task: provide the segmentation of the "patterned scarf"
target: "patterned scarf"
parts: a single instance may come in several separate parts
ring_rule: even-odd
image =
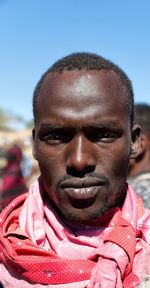
[[[141,232],[137,228],[138,213],[142,215],[144,210],[141,203],[139,211],[138,210],[139,205],[137,197],[131,187],[129,186],[124,204],[122,208],[113,208],[103,216],[101,217],[97,226],[92,226],[72,225],[63,221],[54,210],[49,200],[43,201],[44,194],[40,180],[32,184],[28,193],[20,196],[4,209],[0,216],[0,248],[2,252],[0,255],[2,261],[5,265],[10,270],[30,283],[48,284],[52,285],[79,282],[89,280],[87,288],[96,288],[100,287],[119,288],[124,287],[128,288],[135,287],[134,284],[140,282],[139,278],[134,274],[132,268],[136,250],[137,239],[144,237]]]

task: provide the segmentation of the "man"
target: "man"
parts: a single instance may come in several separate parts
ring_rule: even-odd
[[[128,181],[131,185],[134,190],[137,194],[139,196],[143,199],[144,206],[149,209],[150,209],[150,106],[145,104],[138,104],[136,105],[135,106],[135,122],[139,124],[142,128],[141,139],[141,144],[139,153],[136,158],[130,160]]]
[[[105,287],[135,287],[142,279],[142,274],[147,272],[141,264],[150,250],[148,241],[150,233],[150,212],[144,210],[142,202],[126,182],[129,158],[135,158],[139,149],[140,126],[133,124],[133,95],[131,83],[123,71],[115,65],[99,56],[86,53],[75,53],[64,58],[55,63],[42,77],[35,90],[33,100],[35,127],[33,131],[34,157],[38,160],[41,176],[30,188],[28,193],[12,202],[0,215],[0,239],[1,256],[0,277],[2,284],[11,283],[11,287],[36,287],[75,287],[86,287],[90,288]]]

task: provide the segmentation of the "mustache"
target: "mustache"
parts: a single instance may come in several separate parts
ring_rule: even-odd
[[[104,185],[108,185],[109,181],[107,176],[104,175],[99,173],[91,172],[92,173],[88,173],[85,175],[86,176],[82,178],[84,181],[85,177],[86,179],[90,178],[89,179],[93,178],[96,179],[100,179],[103,183]],[[64,175],[60,177],[56,180],[56,188],[57,190],[59,186],[60,187],[63,182],[67,180],[74,181],[74,179],[78,179],[79,178],[68,175]],[[81,178],[79,179],[81,180]]]

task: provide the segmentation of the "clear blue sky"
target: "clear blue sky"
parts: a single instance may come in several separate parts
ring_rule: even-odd
[[[41,75],[45,72],[48,67],[60,58],[72,52],[81,51],[95,52],[116,63],[127,73],[132,82],[135,94],[135,99],[136,103],[142,102],[150,104],[150,0],[92,0],[13,0],[0,0],[0,107],[6,110],[22,116],[27,120],[32,120],[32,97],[34,88]]]

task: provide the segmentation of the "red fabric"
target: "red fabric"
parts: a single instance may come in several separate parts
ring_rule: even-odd
[[[17,274],[30,282],[35,283],[49,284],[66,283],[75,282],[89,279],[89,276],[95,264],[93,261],[75,260],[65,260],[61,259],[55,254],[51,250],[50,252],[38,247],[37,245],[34,245],[27,235],[22,231],[21,232],[18,223],[18,219],[20,212],[21,207],[25,199],[27,194],[23,194],[13,201],[10,205],[6,207],[1,214],[0,221],[0,247],[1,251],[0,256],[1,261],[11,270]],[[12,203],[15,208],[13,212],[9,215],[12,209]],[[14,231],[14,232],[9,233],[10,226]],[[81,274],[76,271],[82,270],[85,272]],[[69,275],[67,271],[70,271]],[[22,236],[20,240],[20,235]]]
[[[22,171],[20,165],[22,159],[22,155],[21,150],[17,145],[15,145],[9,149],[6,154],[7,158],[7,165],[4,169],[2,179],[2,186],[0,190],[1,197],[0,206],[0,210],[4,208],[7,205],[17,196],[27,191],[27,188],[24,177],[23,178]]]
[[[124,277],[130,273],[128,272],[131,272],[134,256],[135,255],[136,243],[135,232],[129,222],[124,219],[121,217],[119,220],[118,224],[115,228],[115,229],[111,231],[107,237],[106,236],[105,242],[110,241],[116,244],[117,244],[125,250],[128,255],[130,262],[127,269],[126,270],[126,275],[124,275]],[[129,246],[129,242],[130,240],[130,244]]]
[[[123,286],[123,287],[128,288],[134,288],[138,286],[136,285],[140,283],[140,282],[137,276],[132,272],[131,271],[125,279],[124,277]]]
[[[72,260],[62,259],[56,255],[53,251],[47,251],[44,249],[39,247],[32,242],[28,235],[19,228],[18,218],[24,201],[28,194],[24,194],[15,199],[9,206],[4,209],[0,216],[0,247],[1,251],[0,256],[1,261],[11,270],[23,278],[32,283],[50,284],[78,282],[90,279],[93,269],[97,263],[90,260]],[[136,242],[135,233],[130,223],[121,217],[119,212],[118,214],[118,218],[116,222],[115,227],[105,240],[105,242],[112,242],[117,244],[125,250],[130,259],[130,263],[125,272],[122,278],[124,287],[129,288],[129,283],[136,281],[137,284],[138,277],[131,272],[133,259],[134,258]],[[12,211],[12,206],[15,209]],[[82,273],[78,272],[82,270]]]

